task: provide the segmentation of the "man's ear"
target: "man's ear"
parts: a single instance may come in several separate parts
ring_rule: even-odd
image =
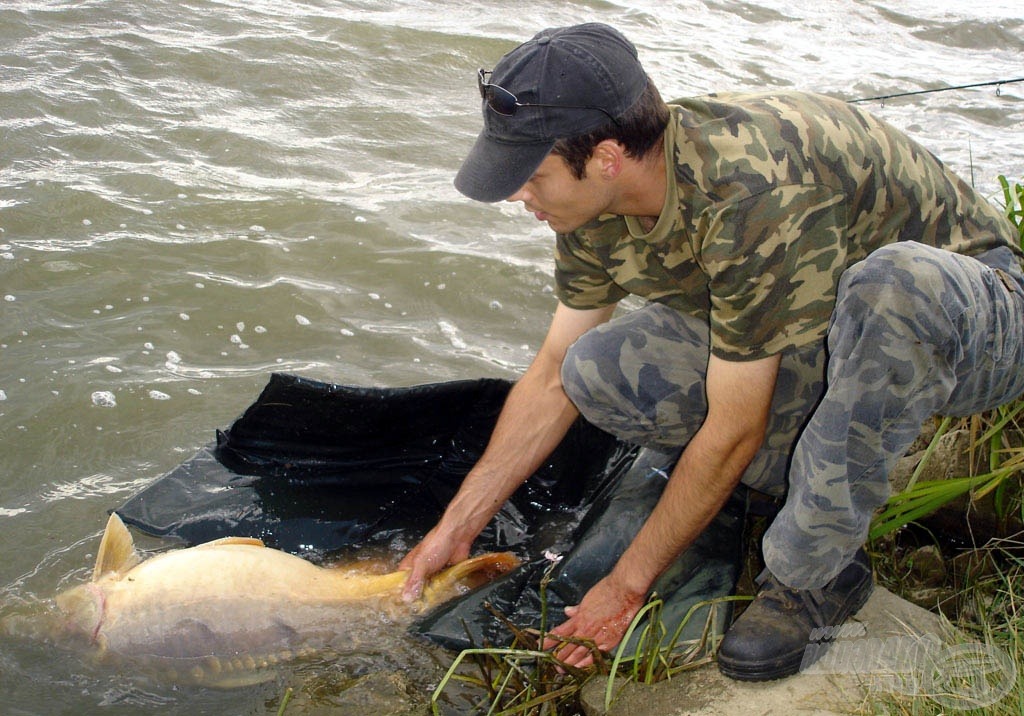
[[[598,143],[593,150],[592,157],[603,179],[614,179],[622,172],[625,159],[624,147],[618,142],[612,139],[605,139]]]

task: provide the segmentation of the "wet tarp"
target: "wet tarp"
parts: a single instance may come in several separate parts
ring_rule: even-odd
[[[497,379],[454,381],[399,388],[360,387],[330,384],[292,375],[274,374],[254,403],[228,429],[217,431],[215,441],[115,509],[125,522],[142,531],[192,545],[229,535],[258,537],[272,547],[314,558],[371,545],[411,546],[434,525],[464,477],[483,452],[511,384]],[[562,606],[574,603],[612,567],[659,497],[673,458],[624,443],[579,418],[545,464],[511,498],[477,540],[474,551],[513,550],[524,564],[504,577],[419,618],[411,630],[454,649],[508,642],[512,635],[493,617],[488,604],[520,627],[538,626],[541,618],[541,578],[547,574],[543,591],[551,626],[562,619]],[[745,504],[738,496],[728,504],[693,547],[657,583],[656,590],[666,603],[664,618],[681,617],[695,602],[732,593],[738,573]],[[703,627],[703,617],[693,619],[694,635]]]

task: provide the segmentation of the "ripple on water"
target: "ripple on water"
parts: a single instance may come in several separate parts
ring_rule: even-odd
[[[150,476],[127,479],[119,479],[107,474],[97,473],[68,481],[52,483],[39,493],[39,498],[43,503],[60,502],[66,500],[89,500],[93,498],[115,495],[124,496],[140,489],[152,480]]]

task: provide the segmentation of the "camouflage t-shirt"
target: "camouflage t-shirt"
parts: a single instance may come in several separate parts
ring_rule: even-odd
[[[610,305],[633,293],[710,321],[712,353],[726,360],[753,360],[802,346],[824,338],[842,271],[882,245],[908,239],[969,255],[1006,245],[1014,246],[1012,225],[1002,212],[947,169],[936,157],[894,128],[850,104],[821,96],[793,92],[755,95],[721,95],[681,100],[671,104],[671,118],[665,136],[668,187],[665,204],[654,228],[645,234],[635,217],[604,215],[571,234],[556,236],[556,276],[559,300],[570,307],[584,309]]]

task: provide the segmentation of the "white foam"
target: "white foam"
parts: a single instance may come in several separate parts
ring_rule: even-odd
[[[115,396],[111,391],[96,391],[92,393],[91,398],[92,404],[101,407],[116,407],[117,404]]]

